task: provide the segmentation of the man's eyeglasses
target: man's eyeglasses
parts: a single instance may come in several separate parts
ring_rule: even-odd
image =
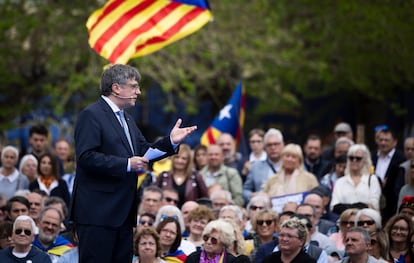
[[[26,236],[30,236],[32,233],[32,231],[28,229],[15,229],[15,231],[14,231],[16,235],[19,235],[23,233],[23,231]]]
[[[257,220],[256,223],[261,226],[263,226],[265,224],[269,226],[275,221],[271,220]]]
[[[178,204],[178,200],[168,197],[165,197],[166,202],[170,203],[173,202],[174,204]]]
[[[375,221],[373,220],[367,220],[363,221],[359,221],[357,222],[357,226],[366,226],[364,225],[370,226],[375,224]]]
[[[264,141],[260,140],[250,140],[249,142],[252,144],[258,143],[262,143]]]
[[[362,160],[363,158],[364,157],[356,156],[348,156],[348,159],[351,161],[357,161],[358,162]]]
[[[351,225],[349,226],[354,226],[354,222],[352,221],[341,221],[340,224],[342,226],[346,226]]]
[[[132,89],[135,90],[141,90],[139,84],[138,83],[136,84],[130,84],[126,83],[128,84],[121,84],[121,85],[127,86]]]
[[[218,239],[214,237],[211,237],[207,235],[205,235],[204,234],[203,239],[206,243],[210,238],[210,242],[214,245],[216,245],[218,243]]]
[[[139,223],[141,225],[145,225],[152,226],[153,224],[154,223],[150,221],[140,220]]]

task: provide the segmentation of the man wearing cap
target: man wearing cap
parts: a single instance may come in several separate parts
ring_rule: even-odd
[[[4,263],[21,262],[44,263],[51,263],[51,260],[47,254],[43,252],[32,246],[37,230],[34,220],[28,215],[20,215],[15,219],[13,226],[12,238],[14,245],[13,247],[9,247],[0,251],[0,262]]]
[[[405,196],[402,201],[399,207],[399,214],[401,214],[405,215],[410,218],[414,219],[414,196]]]
[[[335,141],[339,139],[340,138],[344,137],[352,141],[353,139],[353,132],[351,127],[348,123],[344,122],[341,122],[336,125],[333,130],[334,134]],[[334,150],[335,146],[333,145],[323,151],[322,155],[323,159],[330,161],[334,160]]]

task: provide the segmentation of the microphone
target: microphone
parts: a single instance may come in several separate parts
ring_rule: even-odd
[[[118,98],[123,99],[136,99],[136,97],[134,96],[127,97],[121,96],[115,93],[113,93],[111,94]]]

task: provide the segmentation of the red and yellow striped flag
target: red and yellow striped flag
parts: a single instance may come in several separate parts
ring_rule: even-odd
[[[212,17],[207,0],[110,0],[101,8],[92,13],[86,24],[89,35],[89,44],[98,54],[107,59],[113,64],[117,63],[126,64],[129,59],[150,54],[198,30],[209,21]]]

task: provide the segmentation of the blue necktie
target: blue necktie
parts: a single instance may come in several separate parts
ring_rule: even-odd
[[[122,111],[118,111],[117,114],[119,116],[121,123],[122,128],[123,126],[124,132],[127,138],[131,149],[134,154],[134,152],[133,147],[130,134],[129,131],[128,126],[125,119],[124,112],[121,110]]]

